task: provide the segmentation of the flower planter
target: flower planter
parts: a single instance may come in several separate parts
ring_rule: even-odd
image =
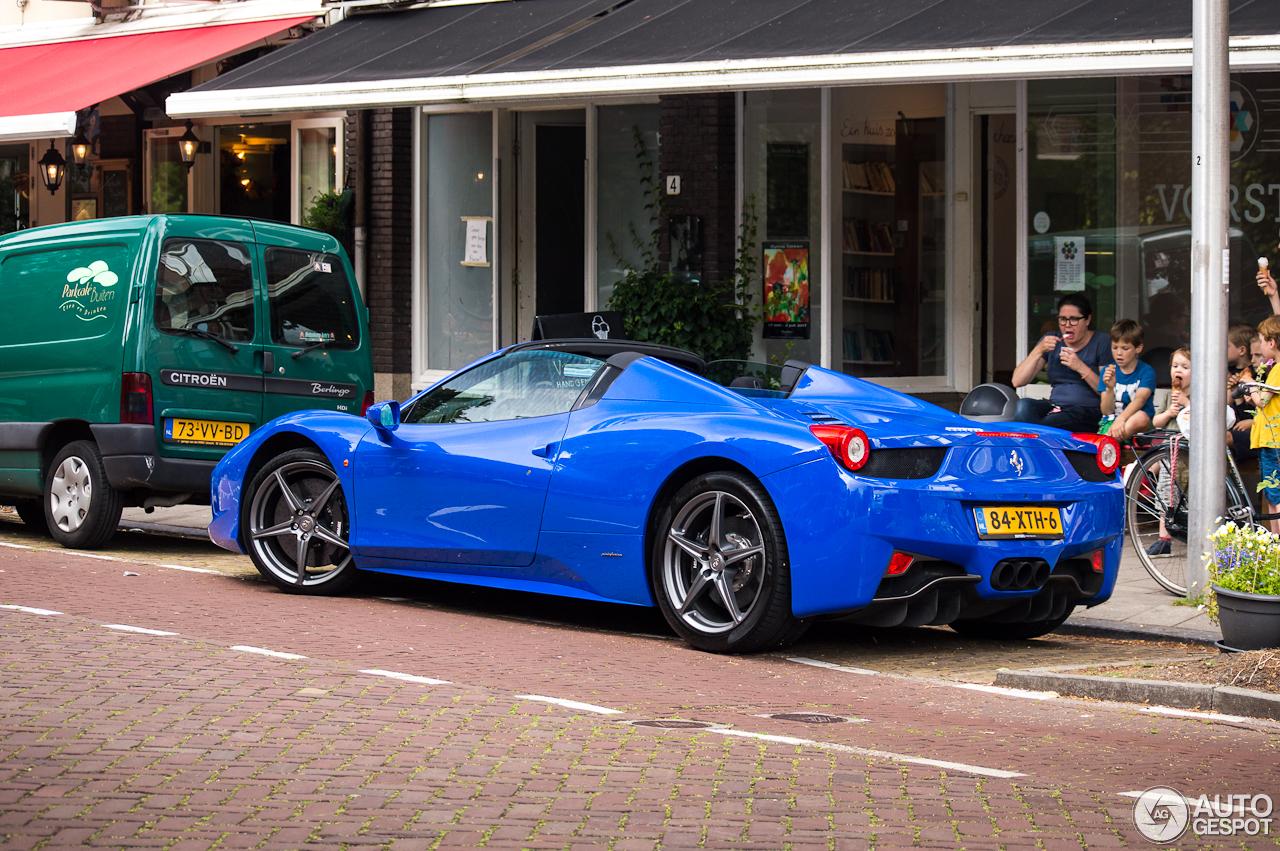
[[[1219,620],[1224,644],[1234,649],[1251,650],[1280,647],[1280,596],[1255,594],[1229,590],[1214,584],[1212,588],[1217,598]]]

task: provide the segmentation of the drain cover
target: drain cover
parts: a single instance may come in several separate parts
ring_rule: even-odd
[[[774,719],[788,721],[812,724],[826,724],[847,723],[854,719],[838,716],[816,713],[779,713],[766,716]]]
[[[629,722],[634,726],[670,729],[704,729],[711,728],[716,725],[709,722],[675,719],[654,719]]]

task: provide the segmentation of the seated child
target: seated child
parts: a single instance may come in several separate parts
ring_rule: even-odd
[[[1099,430],[1121,442],[1127,441],[1135,435],[1151,428],[1155,414],[1153,400],[1156,381],[1155,371],[1138,357],[1143,348],[1143,327],[1132,319],[1121,319],[1110,329],[1111,351],[1114,363],[1103,370],[1097,390],[1101,393],[1101,406],[1104,416]]]

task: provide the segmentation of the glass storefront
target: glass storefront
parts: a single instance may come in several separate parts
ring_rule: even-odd
[[[290,124],[263,124],[220,127],[218,134],[219,189],[218,212],[223,215],[248,217],[289,223],[291,218],[290,161]]]
[[[1189,342],[1191,215],[1191,77],[1171,76],[1028,82],[1028,338],[1032,343],[1054,326],[1056,303],[1068,292],[1083,292],[1094,306],[1094,330],[1106,332],[1118,318],[1134,318],[1146,327],[1144,357],[1167,383],[1169,354]],[[1256,73],[1231,76],[1230,299],[1230,320],[1256,323],[1271,313],[1266,299],[1254,284],[1258,256],[1273,252],[1280,215],[1280,185],[1273,176],[1280,165],[1280,73]]]
[[[657,103],[597,107],[597,236],[596,245],[597,303],[602,310],[607,306],[614,287],[630,268],[642,268],[644,247],[649,244],[656,223],[646,205],[647,201],[641,182],[642,159],[652,163],[655,176],[658,156],[658,131],[659,109]]]
[[[300,127],[297,132],[299,167],[299,210],[304,215],[312,206],[317,196],[338,191],[338,128],[334,126],[318,127]]]
[[[27,164],[29,157],[27,147],[23,145],[0,146],[0,235],[26,228],[29,221],[29,206],[30,178]]]
[[[493,237],[492,216],[493,115],[489,112],[453,114],[430,114],[425,121],[426,175],[426,341],[426,367],[433,370],[456,369],[493,350]],[[468,231],[473,237],[469,246]]]
[[[744,97],[743,136],[743,167],[744,205],[758,217],[756,237],[760,253],[760,285],[754,305],[764,305],[765,317],[756,345],[755,359],[779,362],[790,357],[814,363],[820,363],[821,282],[818,276],[824,235],[821,218],[822,133],[821,92],[814,90],[769,92],[747,92]]]

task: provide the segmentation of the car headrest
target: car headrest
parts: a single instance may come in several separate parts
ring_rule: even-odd
[[[960,408],[960,414],[968,419],[985,422],[1010,421],[1014,419],[1018,400],[1014,389],[1003,384],[987,383],[974,388],[964,399]]]

